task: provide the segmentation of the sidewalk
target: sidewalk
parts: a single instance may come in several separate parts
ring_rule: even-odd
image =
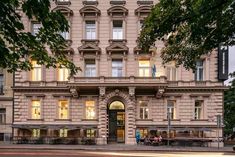
[[[0,144],[0,149],[22,149],[41,150],[81,150],[100,151],[121,151],[119,150],[126,151],[165,151],[170,152],[168,151],[181,152],[233,152],[232,147],[232,146],[220,148],[221,149],[216,148],[206,147],[189,147],[169,146],[171,147],[165,146],[156,146],[136,145],[129,145],[119,144],[99,145],[43,145],[39,145],[33,144],[35,145],[21,144]]]

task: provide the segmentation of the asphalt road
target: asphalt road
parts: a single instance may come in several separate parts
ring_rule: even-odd
[[[163,152],[155,151],[157,152],[152,151],[146,152],[148,151],[139,151],[135,152],[131,151],[115,151],[117,152],[109,151],[97,151],[99,152],[91,151],[70,150],[25,150],[11,149],[13,150],[5,149],[1,149],[0,152],[0,157],[51,157],[55,156],[56,157],[77,157],[75,156],[82,157],[132,157],[224,157],[235,157],[235,153],[230,153],[210,152]]]

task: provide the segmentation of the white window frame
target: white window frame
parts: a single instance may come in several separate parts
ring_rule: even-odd
[[[65,67],[60,67],[62,68],[58,68],[58,81],[68,81],[69,75],[69,69]]]
[[[149,119],[149,111],[148,102],[146,101],[139,101],[139,107],[140,105],[139,113],[140,111],[139,115],[140,119]]]
[[[32,68],[31,73],[31,80],[34,81],[42,81],[42,65],[37,64],[37,62],[36,61],[32,61],[33,70]]]
[[[85,35],[86,39],[90,40],[94,40],[97,39],[96,30],[97,30],[96,27],[96,21],[94,20],[89,20],[85,21]]]
[[[123,61],[120,59],[113,59],[112,62],[112,77],[122,77],[123,75]]]
[[[93,60],[85,60],[85,72],[84,70],[85,74],[84,72],[85,77],[96,77],[97,74],[95,73],[97,73],[96,68],[96,63],[95,62],[97,61]]]
[[[2,110],[5,111],[5,112],[1,112],[0,111],[0,115],[1,119],[0,124],[6,124],[6,114],[6,108],[1,108],[0,109],[4,109]]]
[[[170,81],[176,81],[177,79],[177,68],[172,66],[168,66],[170,67],[166,67],[167,73],[167,79]]]
[[[195,79],[197,81],[203,81],[204,77],[204,61],[202,60],[198,60],[196,63]]]
[[[202,119],[203,115],[203,101],[199,100],[196,100],[194,106],[194,119],[197,120]]]
[[[112,23],[112,38],[115,40],[120,40],[124,39],[124,26],[123,28],[124,24],[124,21],[122,20],[113,20]],[[119,27],[115,26],[115,22],[121,22],[119,21],[123,22],[121,23],[121,27]]]
[[[151,71],[150,60],[143,60],[139,60],[138,65],[139,63],[139,70],[138,68],[139,72],[139,77],[150,77],[151,75]],[[141,65],[141,62],[146,62],[147,61],[148,63],[149,64],[145,66]]]
[[[170,100],[168,100],[167,103],[167,120],[168,118],[168,112],[170,112],[170,119],[176,119],[176,101]]]

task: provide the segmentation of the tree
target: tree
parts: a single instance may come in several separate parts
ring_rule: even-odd
[[[38,64],[44,65],[48,68],[51,67],[64,66],[70,69],[71,75],[75,74],[79,70],[66,56],[64,51],[67,46],[65,39],[61,36],[59,32],[68,31],[69,27],[68,23],[66,19],[63,14],[57,11],[53,13],[50,9],[50,0],[24,0],[26,1],[18,0],[1,0],[0,3],[0,68],[6,68],[9,72],[13,72],[19,70],[30,70],[33,68],[30,60],[36,60]],[[42,24],[42,26],[39,31],[36,35],[32,35],[30,32],[26,32],[23,24],[21,18],[22,13],[26,15],[30,19],[36,20]]]
[[[163,59],[163,63],[175,60],[177,65],[183,64],[186,69],[195,68],[195,61],[205,54],[209,54],[214,49],[218,48],[219,44],[228,45],[234,45],[235,41],[235,0],[160,0],[160,2],[153,7],[149,16],[145,20],[139,40],[139,46],[144,52],[148,52],[150,46],[153,45],[156,40],[163,40],[166,47],[162,51],[161,56]]]
[[[225,91],[224,96],[224,125],[225,123],[224,133],[228,135],[228,134],[232,134],[233,133],[233,129],[235,126],[235,71],[233,74],[229,74],[233,77],[233,80],[229,83],[231,83],[229,90]]]

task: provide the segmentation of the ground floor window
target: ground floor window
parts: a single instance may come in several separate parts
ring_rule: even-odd
[[[91,138],[95,137],[95,130],[93,129],[87,129],[86,132],[86,136],[87,138]]]
[[[59,137],[67,137],[68,135],[68,129],[60,129],[59,132]]]
[[[140,138],[145,138],[148,134],[148,130],[146,129],[139,129],[140,133]]]
[[[40,137],[40,129],[33,129],[32,132],[32,136],[35,137]]]

